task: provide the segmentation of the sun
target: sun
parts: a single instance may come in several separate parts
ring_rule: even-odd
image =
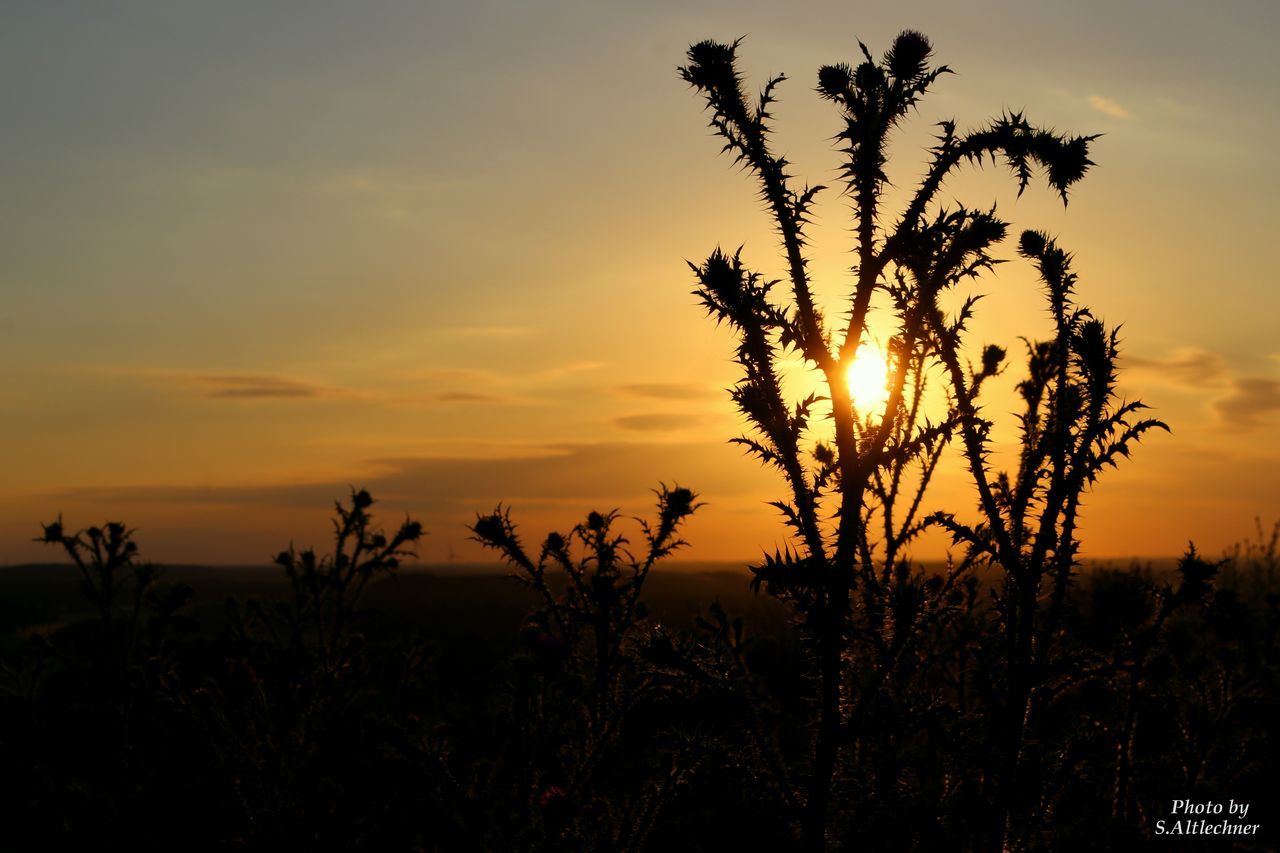
[[[847,382],[854,407],[864,415],[882,410],[889,396],[888,385],[888,364],[881,350],[873,343],[866,341],[859,346],[852,363],[847,370]]]

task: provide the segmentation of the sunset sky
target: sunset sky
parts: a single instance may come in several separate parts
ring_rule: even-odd
[[[0,495],[0,562],[51,559],[31,538],[60,511],[70,527],[123,518],[154,561],[259,564],[290,542],[323,545],[329,505],[352,485],[369,488],[393,520],[408,511],[427,525],[424,560],[482,558],[463,525],[502,499],[533,538],[597,508],[643,513],[659,480],[692,486],[708,504],[686,531],[696,560],[750,558],[782,541],[782,528],[764,502],[781,491],[774,478],[725,442],[741,430],[724,390],[735,380],[730,337],[702,316],[685,261],[741,244],[751,265],[780,274],[775,240],[748,178],[717,153],[698,99],[675,74],[690,41],[746,37],[740,50],[756,90],[767,73],[787,72],[776,114],[779,146],[812,183],[833,183],[838,115],[812,91],[819,65],[856,59],[859,38],[878,56],[901,28],[921,29],[952,69],[901,136],[890,178],[911,188],[934,122],[954,117],[963,129],[1010,108],[1058,129],[1097,134],[1093,169],[1066,207],[1040,186],[1019,198],[1002,169],[968,170],[947,197],[1000,210],[1015,226],[1047,229],[1076,254],[1081,300],[1123,331],[1126,393],[1144,398],[1174,431],[1149,437],[1132,462],[1105,476],[1085,508],[1085,556],[1174,555],[1191,538],[1213,554],[1280,515],[1280,274],[1275,260],[1280,126],[1280,6],[1272,2],[979,2],[622,4],[555,1],[536,3],[5,3],[0,9],[0,346],[7,372],[0,393],[5,488]],[[976,339],[1009,345],[1047,330],[1031,269],[1013,261],[989,279]],[[834,306],[850,280],[847,200],[829,192],[813,229],[816,287]],[[963,480],[942,481],[929,502],[964,512],[973,504]],[[1012,372],[992,402],[999,420],[1012,410]]]

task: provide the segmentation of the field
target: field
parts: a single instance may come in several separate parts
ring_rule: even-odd
[[[3,849],[30,849],[52,824],[69,844],[101,838],[120,849],[162,849],[191,823],[216,827],[190,849],[282,849],[570,850],[585,836],[594,849],[610,849],[620,839],[636,850],[786,849],[792,844],[782,795],[767,765],[803,766],[808,754],[813,662],[789,626],[795,615],[773,596],[751,592],[747,570],[696,562],[653,572],[643,583],[643,613],[609,632],[622,638],[607,694],[598,694],[601,664],[592,641],[547,626],[547,601],[495,565],[423,567],[379,577],[368,586],[339,643],[328,647],[320,634],[296,644],[285,629],[303,601],[280,568],[171,566],[152,587],[190,586],[179,618],[155,604],[145,630],[122,650],[123,625],[105,632],[71,565],[29,565],[0,569],[0,646],[6,792],[24,806]],[[1042,711],[1041,738],[1059,746],[1038,763],[1042,784],[1055,791],[1042,849],[1163,849],[1137,829],[1166,817],[1164,800],[1185,792],[1197,802],[1248,801],[1262,834],[1225,845],[1176,848],[1269,850],[1276,795],[1268,770],[1275,762],[1275,566],[1238,559],[1206,577],[1182,563],[1086,570],[1072,599],[1068,627],[1079,660],[1103,671],[1066,690]],[[954,650],[921,650],[862,718],[862,760],[900,764],[894,800],[868,799],[862,784],[848,777],[849,832],[884,849],[983,849],[980,806],[961,788],[945,793],[948,769],[962,765],[980,797],[984,759],[968,751],[985,736],[970,726],[998,708],[998,667],[987,632],[999,584],[974,584],[968,614],[928,637],[933,645],[961,640]],[[1101,782],[1126,777],[1143,815],[1100,814],[1116,793]],[[1112,747],[1115,730],[1142,733],[1128,753],[1132,768],[1118,772]],[[638,838],[625,838],[636,817],[665,789],[664,801]],[[571,601],[561,574],[548,582],[560,602]],[[593,730],[600,709],[616,714],[605,733]],[[674,788],[653,787],[664,773],[681,774]],[[950,673],[961,680],[949,686],[931,681]],[[1185,599],[1176,611],[1159,603]]]

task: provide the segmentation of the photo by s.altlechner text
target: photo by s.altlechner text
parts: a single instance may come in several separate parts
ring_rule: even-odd
[[[1168,818],[1155,821],[1155,836],[1250,836],[1258,834],[1261,829],[1261,824],[1246,822],[1252,804],[1231,799],[1225,802],[1209,801],[1198,802],[1187,799],[1174,799],[1171,805]]]

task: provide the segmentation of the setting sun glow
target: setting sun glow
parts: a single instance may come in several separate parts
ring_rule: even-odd
[[[870,342],[863,342],[858,349],[852,363],[847,370],[847,381],[854,407],[862,414],[873,413],[883,408],[888,398],[888,364],[883,354],[877,346]]]

